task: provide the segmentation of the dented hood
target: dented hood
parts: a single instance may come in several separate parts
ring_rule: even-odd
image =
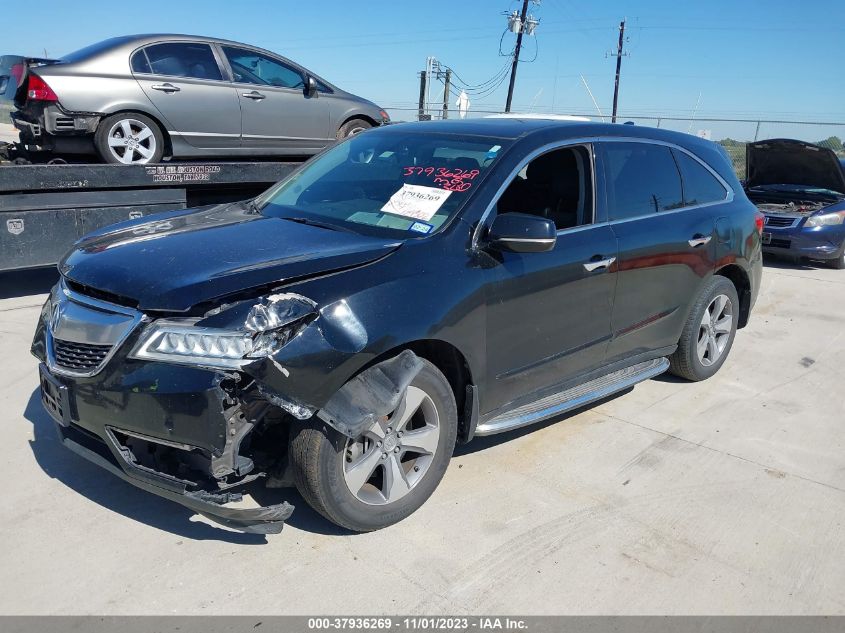
[[[780,184],[792,185],[833,190],[845,194],[845,173],[836,155],[832,150],[798,140],[782,139],[772,139],[747,144],[746,152],[747,164],[746,188]]]
[[[288,220],[253,213],[239,203],[157,216],[138,222],[123,223],[95,233],[79,241],[59,265],[62,274],[69,280],[136,304],[141,310],[186,311],[194,306],[260,287],[352,268],[374,261],[399,247],[394,241],[296,223]]]

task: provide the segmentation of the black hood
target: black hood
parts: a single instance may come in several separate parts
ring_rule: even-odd
[[[798,140],[782,139],[772,139],[747,144],[746,152],[746,188],[780,184],[795,185],[832,190],[845,194],[845,173],[836,155],[832,150]]]
[[[194,306],[255,288],[360,266],[384,256],[397,248],[397,242],[347,232],[305,225],[274,217],[268,217],[249,211],[241,204],[231,204],[166,215],[125,224],[92,234],[79,242],[60,264],[61,273],[71,281],[136,304],[142,310],[174,311],[183,312]]]

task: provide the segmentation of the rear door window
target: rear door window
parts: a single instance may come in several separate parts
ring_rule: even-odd
[[[727,191],[714,175],[696,160],[684,152],[677,150],[672,150],[682,174],[684,202],[685,206],[691,206],[723,201],[727,195]]]
[[[609,220],[627,219],[680,208],[683,204],[681,179],[679,171],[670,149],[662,145],[632,142],[602,142],[602,160],[607,190]]]
[[[224,46],[223,50],[232,69],[235,82],[260,85],[299,89],[305,88],[304,77],[298,70],[280,61],[253,51]]]
[[[210,46],[203,43],[187,42],[183,43],[166,43],[151,45],[135,54],[132,59],[133,72],[150,73],[158,75],[214,80],[222,80],[222,75],[218,64]],[[142,52],[146,59],[141,58]]]

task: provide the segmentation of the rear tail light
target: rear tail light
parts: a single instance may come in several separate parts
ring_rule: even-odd
[[[764,214],[757,212],[755,216],[755,224],[758,234],[761,234],[763,231],[765,220]]]
[[[53,102],[58,101],[58,97],[46,82],[38,75],[30,72],[28,80],[27,93],[28,99],[36,101],[46,101]]]

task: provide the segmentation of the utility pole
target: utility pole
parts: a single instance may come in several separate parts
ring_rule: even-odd
[[[445,72],[444,82],[443,103],[442,115],[442,119],[448,119],[448,113],[450,94],[451,70],[447,69]]]
[[[511,107],[514,88],[519,58],[524,30],[524,26],[527,15],[529,0],[523,0],[523,4],[520,17],[520,21],[521,25],[517,34],[517,38],[515,48],[507,97],[505,111],[507,113],[511,111]]]
[[[612,123],[615,123],[617,118],[617,112],[619,88],[624,41],[625,19],[620,22],[619,31],[619,36],[617,52],[615,54],[616,58],[616,67],[614,91],[612,111]]]
[[[425,70],[420,72],[420,86],[418,110],[418,120],[420,121],[424,120],[425,110],[425,102],[427,82],[427,73]]]

